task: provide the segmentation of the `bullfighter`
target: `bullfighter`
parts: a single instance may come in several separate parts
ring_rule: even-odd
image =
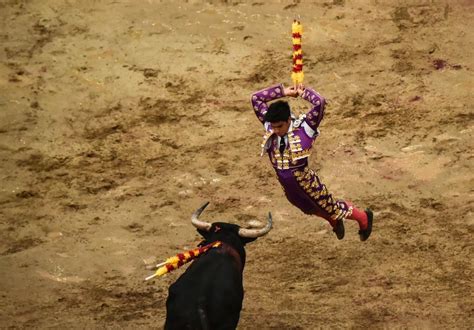
[[[345,234],[344,220],[349,219],[357,221],[359,226],[359,236],[361,241],[366,241],[372,232],[373,212],[369,209],[361,210],[348,201],[337,199],[330,193],[316,172],[308,167],[308,159],[313,144],[319,133],[318,128],[323,118],[325,106],[325,99],[314,90],[301,84],[290,87],[284,87],[281,83],[256,92],[251,95],[251,102],[254,110],[259,120],[264,126],[266,132],[263,139],[261,156],[266,152],[289,202],[306,214],[319,216],[327,220],[339,240],[343,239]],[[300,97],[311,104],[311,110],[297,118],[292,114],[288,102],[279,99],[285,97]]]

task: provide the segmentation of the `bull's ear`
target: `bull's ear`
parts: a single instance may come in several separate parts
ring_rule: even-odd
[[[258,238],[251,238],[241,237],[241,241],[245,244],[250,243],[256,240]]]
[[[211,234],[207,231],[199,229],[197,229],[197,231],[200,235],[206,239],[208,239],[210,235]]]

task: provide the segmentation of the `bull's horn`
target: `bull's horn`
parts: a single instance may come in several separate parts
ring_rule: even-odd
[[[269,211],[268,217],[268,221],[265,227],[258,229],[248,229],[240,228],[239,231],[239,236],[249,238],[256,238],[264,235],[268,233],[272,228],[272,217],[270,212]]]
[[[198,220],[198,219],[200,215],[207,206],[208,206],[209,202],[207,202],[204,204],[193,213],[192,218],[191,220],[193,225],[198,229],[202,230],[209,231],[212,225],[209,223],[204,221]]]

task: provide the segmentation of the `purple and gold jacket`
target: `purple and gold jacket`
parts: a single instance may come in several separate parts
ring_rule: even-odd
[[[251,99],[253,108],[258,118],[267,131],[263,138],[262,149],[262,156],[266,151],[274,168],[279,172],[282,170],[303,169],[308,163],[308,159],[313,142],[319,134],[318,127],[323,117],[325,102],[324,98],[312,89],[307,87],[301,97],[311,103],[312,107],[306,114],[302,115],[297,119],[293,118],[288,134],[285,137],[286,147],[282,155],[279,150],[280,139],[271,129],[271,124],[264,121],[264,116],[268,109],[268,102],[284,97],[282,83],[259,91],[252,94]]]

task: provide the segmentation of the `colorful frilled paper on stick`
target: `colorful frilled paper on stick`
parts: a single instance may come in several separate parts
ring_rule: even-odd
[[[145,280],[151,279],[157,276],[161,276],[178,268],[192,260],[198,257],[212,248],[218,247],[222,244],[219,240],[210,244],[179,254],[175,256],[168,259],[162,263],[155,266],[158,268],[154,274],[147,277]]]
[[[293,51],[293,55],[292,57],[293,61],[293,65],[291,77],[295,86],[302,83],[304,78],[303,67],[302,42],[301,42],[303,31],[300,21],[295,19],[292,25],[292,31]]]

